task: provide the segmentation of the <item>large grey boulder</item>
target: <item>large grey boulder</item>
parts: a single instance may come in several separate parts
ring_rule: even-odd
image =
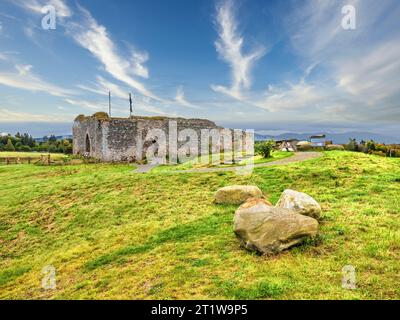
[[[257,186],[245,185],[236,185],[232,186],[228,186],[220,189],[216,192],[215,197],[215,204],[241,204],[247,200],[251,198],[261,198],[263,195],[261,190]]]
[[[248,207],[245,205],[240,207],[235,213],[234,220],[234,231],[241,243],[246,249],[264,254],[271,254],[280,252],[294,245],[301,243],[304,239],[315,236],[318,232],[318,221],[310,217],[298,214],[288,209],[280,208],[269,206],[264,206],[261,210],[257,210],[254,206]]]
[[[282,194],[275,207],[290,209],[300,214],[318,219],[320,218],[322,210],[320,206],[317,201],[307,194],[289,189],[286,189]]]

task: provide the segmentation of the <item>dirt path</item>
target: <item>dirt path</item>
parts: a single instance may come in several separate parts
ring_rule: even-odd
[[[145,165],[138,165],[136,169],[133,171],[136,173],[146,173],[150,171],[158,165],[152,164],[147,164]]]
[[[284,165],[289,163],[300,162],[321,157],[323,154],[320,152],[296,152],[293,156],[274,161],[265,163],[255,164],[254,168],[274,166],[275,165]],[[198,172],[203,173],[211,172],[230,171],[235,171],[246,168],[245,166],[231,166],[233,167],[211,168],[200,168],[184,170],[169,171],[168,173],[194,173]],[[134,172],[139,173],[144,173],[148,172],[156,166],[153,165],[145,165],[141,166],[138,166]]]

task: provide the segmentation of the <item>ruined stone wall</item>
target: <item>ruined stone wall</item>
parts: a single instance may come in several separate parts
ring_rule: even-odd
[[[202,130],[208,130],[212,129],[219,130],[221,129],[214,123],[208,120],[198,119],[167,118],[162,120],[144,119],[139,119],[138,124],[137,137],[143,141],[145,141],[142,147],[138,142],[137,145],[138,157],[145,157],[146,151],[154,151],[152,143],[153,140],[157,140],[157,146],[153,146],[157,149],[162,157],[164,150],[170,150],[181,149],[191,138],[192,141],[197,140],[197,144],[193,147],[197,149],[192,151],[192,153],[200,154],[201,150],[201,144]],[[165,145],[160,144],[163,140],[158,136],[152,137],[152,135],[158,131],[154,129],[159,129],[162,136],[162,132],[166,133],[165,141]],[[195,132],[195,136],[191,137],[188,133],[192,133]],[[177,157],[173,154],[168,154],[169,157]]]
[[[112,119],[104,123],[103,128],[104,139],[103,144],[103,153],[102,160],[109,162],[115,161],[117,162],[122,161],[126,161],[131,162],[137,160],[136,153],[136,145],[137,123],[136,121],[132,121],[128,119]]]
[[[73,150],[74,154],[88,155],[88,156],[96,158],[101,159],[103,151],[102,144],[103,137],[102,133],[103,121],[101,120],[95,120],[88,117],[79,117],[74,121],[73,130]],[[89,140],[89,148],[87,148],[87,137]]]
[[[73,129],[74,147],[74,154],[86,154],[86,137],[89,137],[90,143],[90,151],[87,155],[101,160],[106,162],[133,161],[137,161],[145,158],[147,154],[151,153],[169,157],[175,159],[177,155],[168,153],[169,145],[174,150],[182,149],[190,139],[189,132],[195,132],[195,137],[190,137],[197,140],[197,144],[193,144],[190,151],[188,147],[187,153],[192,153],[200,154],[203,146],[209,144],[209,139],[204,135],[204,131],[214,130],[220,134],[218,143],[214,145],[212,151],[215,152],[222,149],[222,145],[225,139],[230,139],[232,131],[229,129],[224,129],[209,120],[199,119],[192,119],[157,117],[109,118],[107,114],[101,113],[99,117],[97,113],[90,117],[80,116],[75,120]],[[206,147],[206,153],[209,153]]]

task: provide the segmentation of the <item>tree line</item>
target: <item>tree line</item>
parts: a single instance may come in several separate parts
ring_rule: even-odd
[[[363,141],[363,140],[359,142],[355,139],[349,139],[348,145],[345,145],[345,149],[349,151],[362,152],[369,154],[379,155],[385,157],[400,157],[400,145],[396,144],[392,144],[386,145],[387,144],[378,143],[372,140],[367,141]]]
[[[36,140],[30,135],[26,133],[22,134],[18,133],[15,135],[6,135],[0,137],[0,151],[7,151],[14,152],[12,151],[27,152],[40,152],[59,153],[72,154],[72,139],[57,139],[55,135],[47,136],[43,137],[40,142]]]

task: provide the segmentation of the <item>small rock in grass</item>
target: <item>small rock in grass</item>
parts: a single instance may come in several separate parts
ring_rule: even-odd
[[[262,198],[263,195],[261,190],[257,186],[245,185],[235,185],[233,186],[228,186],[220,189],[216,192],[215,197],[215,203],[220,204],[241,204],[247,200],[251,198]]]
[[[322,211],[320,206],[317,201],[307,194],[306,193],[298,192],[290,189],[286,189],[282,194],[276,205],[276,207],[284,208],[293,210],[299,214],[311,217],[319,220]]]

